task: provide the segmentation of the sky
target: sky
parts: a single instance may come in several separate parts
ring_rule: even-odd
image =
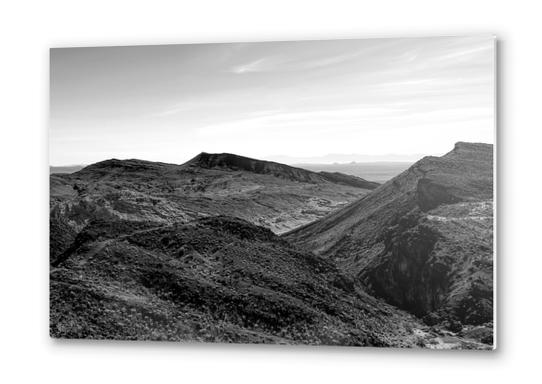
[[[181,164],[201,152],[217,153],[226,152],[268,160],[285,160],[295,164],[296,159],[324,159],[327,163],[362,156],[370,160],[410,160],[419,155],[441,155],[452,149],[455,142],[462,141],[494,143],[495,52],[493,35],[463,37],[407,38],[204,44],[77,48],[53,48],[50,52],[50,165],[88,164],[111,158],[125,159],[135,158]]]

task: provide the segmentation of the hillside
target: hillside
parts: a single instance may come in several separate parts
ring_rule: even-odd
[[[240,170],[247,171],[259,174],[269,174],[281,178],[304,183],[321,183],[326,181],[338,184],[371,190],[376,188],[381,184],[365,180],[361,177],[349,175],[338,172],[315,172],[274,162],[254,159],[227,153],[217,154],[210,154],[203,152],[183,165],[210,168],[225,168],[233,170]]]
[[[492,321],[493,251],[493,145],[459,142],[452,151],[441,157],[425,157],[405,171],[359,200],[319,220],[299,228],[285,235],[285,239],[300,247],[337,262],[341,268],[362,283],[371,292],[392,304],[425,318],[428,324],[443,324],[459,329],[461,324],[479,326]]]
[[[375,184],[353,176],[343,175],[328,176],[280,164],[251,159],[229,154],[211,155],[202,153],[183,165],[179,165],[135,160],[108,160],[90,165],[79,171],[71,174],[54,174],[50,176],[51,208],[51,218],[59,221],[55,226],[69,226],[77,233],[91,220],[98,218],[163,223],[184,222],[197,218],[221,214],[242,218],[253,223],[267,227],[278,233],[286,231],[314,220],[365,195]]]
[[[309,253],[297,251],[269,230],[236,218],[214,217],[195,220],[189,223],[156,227],[154,223],[97,220],[89,224],[78,236],[72,247],[53,263],[51,270],[51,336],[65,338],[80,338],[260,343],[413,347],[421,346],[438,347],[443,337],[413,317],[364,293],[358,284],[338,271],[333,263]],[[483,348],[478,342],[456,338],[448,347]]]
[[[50,329],[52,337],[112,339],[187,340],[218,342],[353,345],[405,347],[488,349],[492,341],[492,146],[460,143],[444,157],[426,157],[381,187],[359,178],[338,173],[316,172],[229,154],[201,154],[181,165],[134,160],[105,160],[74,173],[50,175],[51,318]],[[280,232],[297,228],[279,237]]]
[[[157,227],[150,223],[94,221],[79,234],[72,248],[53,264],[51,275],[52,324],[51,332],[54,337],[80,337],[132,339],[198,340],[202,341],[294,343],[304,340],[312,343],[386,346],[390,341],[374,323],[365,321],[372,312],[386,324],[398,316],[410,322],[409,317],[358,292],[353,282],[340,275],[332,263],[311,255],[295,251],[270,231],[241,220],[224,217],[214,217],[181,224]]]

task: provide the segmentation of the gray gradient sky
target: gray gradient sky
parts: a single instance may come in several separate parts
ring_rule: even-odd
[[[494,142],[494,38],[487,35],[471,37],[346,40],[184,45],[87,48],[63,48],[51,50],[51,88],[50,161],[51,165],[86,164],[110,158],[135,158],[176,163],[183,163],[200,152],[228,152],[270,160],[288,157],[310,158],[333,154],[385,155],[390,154],[442,154],[450,150],[456,141]]]

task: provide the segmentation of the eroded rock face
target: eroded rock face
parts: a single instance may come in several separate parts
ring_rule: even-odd
[[[418,214],[412,214],[403,219],[386,234],[384,241],[385,247],[383,251],[366,270],[362,277],[378,296],[386,298],[389,302],[401,308],[406,309],[419,316],[423,316],[440,305],[449,284],[448,275],[450,268],[446,265],[433,257],[433,251],[440,234],[427,225],[418,225]]]
[[[445,322],[452,325],[458,321],[464,324],[480,325],[491,321],[493,316],[493,278],[492,201],[450,204],[427,212],[415,211],[404,217],[383,236],[384,248],[360,274],[363,281],[378,296],[399,307],[426,319],[429,325]]]

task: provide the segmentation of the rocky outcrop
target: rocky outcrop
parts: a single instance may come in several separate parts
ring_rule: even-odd
[[[403,218],[384,235],[383,241],[385,248],[359,276],[379,296],[396,306],[407,310],[418,316],[423,316],[441,305],[449,284],[448,274],[451,268],[433,257],[433,250],[439,238],[440,234],[431,227],[419,223],[419,214],[413,213]]]

